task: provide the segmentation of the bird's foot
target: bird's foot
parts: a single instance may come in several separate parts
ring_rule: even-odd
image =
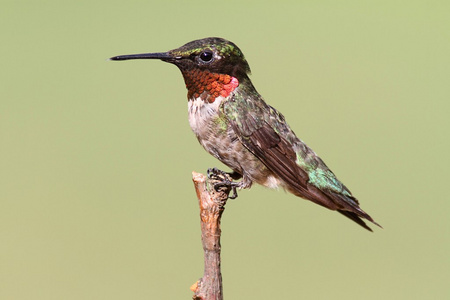
[[[233,179],[240,179],[242,176],[238,173],[234,172],[230,173],[223,171],[215,167],[213,168],[209,168],[207,171],[207,175],[209,179],[224,181],[224,178],[228,178],[228,180]]]
[[[225,187],[231,189],[231,195],[227,198],[233,199],[237,198],[237,187],[241,187],[240,182],[233,182],[232,179],[238,179],[243,176],[238,173],[234,172],[232,173],[228,173],[223,171],[216,168],[210,168],[207,170],[207,174],[208,178],[217,181],[219,181],[213,184],[215,190],[218,191],[221,187]]]

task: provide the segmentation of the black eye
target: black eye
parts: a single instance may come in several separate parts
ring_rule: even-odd
[[[204,62],[209,62],[211,61],[213,57],[213,53],[209,51],[205,51],[200,54],[200,59]]]

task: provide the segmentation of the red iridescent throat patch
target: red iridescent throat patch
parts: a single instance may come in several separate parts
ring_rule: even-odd
[[[182,73],[184,78],[188,92],[188,99],[199,98],[205,91],[207,95],[204,99],[211,103],[215,101],[218,96],[227,97],[239,84],[238,80],[234,77],[224,74],[212,73],[206,70],[194,69]]]

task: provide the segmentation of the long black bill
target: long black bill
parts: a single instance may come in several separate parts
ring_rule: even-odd
[[[121,55],[109,58],[111,59],[109,60],[122,60],[141,59],[151,59],[170,60],[174,58],[166,52],[163,53],[149,53],[139,54],[125,55]]]

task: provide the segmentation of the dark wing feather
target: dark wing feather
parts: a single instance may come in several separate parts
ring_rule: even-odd
[[[242,138],[242,142],[246,148],[250,150],[256,156],[275,174],[283,180],[287,184],[289,191],[300,197],[305,198],[330,209],[335,210],[340,207],[325,194],[320,190],[308,183],[309,177],[306,171],[298,166],[296,162],[296,154],[291,143],[277,133],[270,125],[263,121],[260,127],[254,127],[250,134]],[[247,123],[254,123],[252,116],[249,116],[242,122]],[[235,131],[240,129],[232,125]]]
[[[357,200],[351,196],[350,192],[338,181],[350,197],[340,194],[333,190],[322,189],[310,183],[308,172],[297,164],[297,154],[294,150],[294,143],[301,143],[289,127],[280,113],[260,99],[250,102],[243,98],[233,98],[230,103],[225,102],[222,107],[224,113],[240,140],[247,149],[260,159],[263,164],[287,184],[288,190],[296,195],[307,199],[332,210],[337,210],[342,214],[368,230],[371,230],[360,217],[365,218],[376,224],[371,217],[359,208]],[[305,151],[309,151],[308,155],[313,159],[312,164],[328,169],[321,159],[305,145]]]

